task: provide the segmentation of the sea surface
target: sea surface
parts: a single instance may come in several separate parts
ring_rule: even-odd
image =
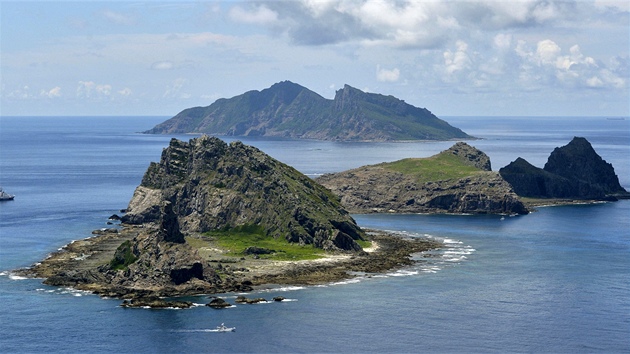
[[[446,243],[444,249],[416,255],[417,265],[383,274],[366,275],[344,282],[306,287],[277,287],[247,295],[270,299],[281,294],[287,301],[235,306],[221,311],[202,306],[210,301],[207,295],[187,298],[200,306],[184,310],[123,309],[117,299],[105,299],[80,291],[43,285],[40,279],[21,279],[10,271],[29,266],[73,240],[89,237],[94,229],[106,227],[107,218],[126,206],[151,161],[157,161],[172,137],[138,134],[169,117],[0,117],[0,186],[17,197],[12,201],[0,203],[0,353],[99,353],[330,352],[429,353],[476,352],[630,353],[630,201],[539,208],[537,212],[518,217],[452,215],[353,215],[360,226],[391,231],[406,236],[437,239]],[[575,136],[586,137],[605,160],[612,163],[623,187],[630,190],[630,118],[584,117],[445,117],[448,122],[481,139],[467,142],[490,155],[494,171],[521,157],[542,168],[553,148],[565,145]],[[427,157],[446,149],[454,142],[372,143],[350,143],[243,138],[246,142],[312,177],[359,166],[410,157]],[[212,331],[222,323],[237,330],[231,334]],[[221,294],[231,302],[238,294]]]

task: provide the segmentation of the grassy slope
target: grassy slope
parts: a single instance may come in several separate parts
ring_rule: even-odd
[[[447,180],[463,178],[483,171],[475,167],[467,165],[458,157],[449,153],[441,153],[428,158],[410,158],[388,163],[379,164],[378,166],[391,170],[416,177],[419,183],[423,183]]]

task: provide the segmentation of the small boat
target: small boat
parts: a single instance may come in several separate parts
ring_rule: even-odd
[[[4,201],[13,200],[15,196],[7,193],[0,187],[0,201]]]
[[[220,326],[217,326],[216,331],[219,332],[231,332],[235,331],[236,328],[234,327],[227,327],[223,324],[222,322]]]

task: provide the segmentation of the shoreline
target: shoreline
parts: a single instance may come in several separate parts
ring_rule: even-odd
[[[151,287],[140,281],[132,281],[122,284],[112,282],[113,277],[108,277],[113,271],[104,272],[103,268],[113,257],[119,245],[124,242],[140,236],[147,230],[143,227],[125,225],[117,232],[102,234],[71,242],[29,267],[15,270],[13,274],[30,278],[40,278],[47,285],[68,287],[93,293],[108,298],[117,298],[122,300],[207,295],[235,292],[249,292],[279,285],[288,286],[312,286],[352,279],[359,273],[382,273],[407,266],[417,262],[411,259],[413,254],[442,247],[441,243],[433,240],[405,238],[382,231],[367,230],[368,238],[372,243],[372,247],[357,253],[331,253],[320,259],[297,261],[282,261],[246,258],[209,262],[210,266],[221,270],[221,281],[210,284],[194,278],[183,284],[157,284]],[[118,270],[118,275],[125,270]],[[156,303],[155,307],[161,307]]]

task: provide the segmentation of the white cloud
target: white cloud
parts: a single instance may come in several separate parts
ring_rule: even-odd
[[[151,65],[151,69],[156,70],[168,70],[173,69],[174,65],[173,62],[167,61],[158,61],[160,62],[155,62]]]
[[[380,65],[377,65],[376,77],[377,81],[382,82],[395,82],[399,80],[400,74],[400,69],[396,68],[389,70],[380,67]]]
[[[92,81],[79,81],[76,91],[76,98],[103,98],[111,96],[112,86],[108,84],[97,84]]]
[[[178,78],[173,80],[171,84],[166,89],[162,96],[164,98],[181,98],[186,99],[191,97],[192,95],[186,92],[182,92],[182,90],[189,82],[189,80],[184,78]]]
[[[456,42],[456,51],[452,51],[448,50],[443,53],[445,70],[447,74],[451,75],[455,73],[463,70],[468,68],[473,64],[467,52],[468,50],[468,44],[461,40]]]
[[[132,90],[129,88],[125,88],[116,92],[118,93],[118,94],[124,97],[128,97],[132,95]]]
[[[541,64],[548,64],[546,65],[553,64],[557,60],[560,53],[561,49],[556,43],[549,39],[538,42],[536,51],[535,55],[539,60]]]
[[[271,24],[275,23],[278,19],[278,15],[275,11],[271,10],[264,5],[260,5],[256,6],[253,6],[249,9],[245,9],[240,6],[236,6],[229,10],[229,17],[234,21],[243,23],[265,25]]]
[[[40,92],[40,96],[46,97],[49,98],[54,98],[61,97],[61,87],[57,86],[49,90],[43,90]]]

